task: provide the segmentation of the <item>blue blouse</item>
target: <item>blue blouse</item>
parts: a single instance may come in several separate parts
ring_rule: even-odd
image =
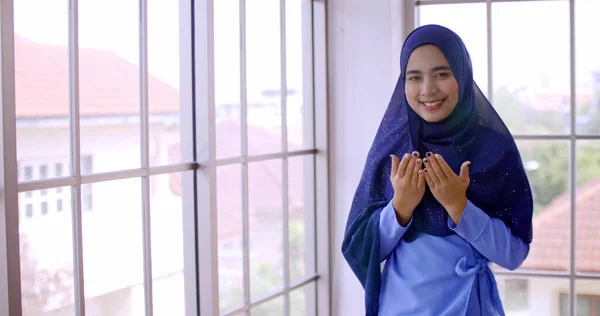
[[[382,274],[382,279],[379,308],[379,316],[391,316],[402,315],[421,316],[466,315],[471,316],[504,315],[494,276],[489,267],[489,261],[510,270],[517,269],[526,258],[529,252],[529,245],[512,235],[509,229],[501,220],[489,217],[486,213],[469,201],[457,226],[448,217],[448,226],[457,234],[444,237],[421,234],[413,242],[406,242],[401,238],[412,222],[412,218],[404,228],[398,222],[391,200],[381,211],[380,222],[380,261],[386,261]]]

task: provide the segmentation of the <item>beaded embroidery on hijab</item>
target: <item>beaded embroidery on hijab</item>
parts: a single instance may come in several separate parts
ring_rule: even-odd
[[[533,200],[529,183],[514,139],[502,120],[474,81],[470,56],[461,38],[451,30],[438,25],[427,25],[415,29],[408,37],[403,46],[400,60],[402,72],[399,78],[366,160],[365,166],[350,209],[342,249],[345,258],[365,289],[368,311],[377,312],[380,280],[379,243],[379,213],[394,195],[389,178],[391,167],[390,154],[401,155],[417,150],[423,157],[427,151],[441,154],[454,172],[459,173],[460,165],[467,160],[471,161],[470,170],[471,182],[467,191],[467,198],[490,216],[501,219],[510,229],[512,233],[528,244],[532,240],[532,228]],[[420,118],[408,104],[404,91],[406,66],[411,53],[418,47],[428,44],[436,45],[446,57],[459,86],[459,100],[454,110],[448,118],[436,123],[429,123]],[[448,227],[448,214],[427,188],[424,198],[414,211],[411,226],[402,238],[409,243],[422,233],[437,236],[447,236],[455,233]]]

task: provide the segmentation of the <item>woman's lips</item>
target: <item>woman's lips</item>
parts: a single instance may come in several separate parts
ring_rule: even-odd
[[[442,107],[443,104],[445,100],[445,97],[444,99],[433,101],[421,101],[421,105],[428,111],[433,111],[437,110]]]

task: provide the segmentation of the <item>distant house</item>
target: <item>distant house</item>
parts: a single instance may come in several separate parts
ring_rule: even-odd
[[[84,271],[86,302],[86,315],[140,315],[144,309],[141,183],[139,178],[82,185]],[[67,47],[43,45],[15,35],[16,113],[19,180],[25,181],[70,176],[69,69]],[[80,63],[79,83],[82,172],[86,174],[140,168],[140,92],[138,67],[107,50],[79,49]],[[72,270],[72,224],[70,187],[33,191],[19,194],[20,232],[31,263],[24,263],[24,284],[30,285],[32,304],[28,307],[28,316],[48,316],[74,314],[71,276],[54,283],[38,281],[44,270],[51,274],[62,269]],[[155,315],[183,315],[183,251],[181,185],[180,174],[151,176],[151,217],[154,306]],[[250,163],[249,172],[250,256],[278,266],[282,252],[282,168],[280,160]],[[239,165],[219,167],[217,174],[218,192],[218,228],[221,288],[240,284],[242,267],[242,200],[241,171]],[[149,75],[150,161],[153,166],[180,163],[179,90]],[[304,157],[289,159],[289,200],[290,220],[303,223],[304,197]],[[239,156],[240,122],[229,116],[219,119],[217,129],[219,157]],[[249,147],[263,153],[280,151],[281,139],[277,133],[258,126],[249,125]],[[290,148],[301,148],[301,129],[290,126]],[[45,301],[37,298],[39,288],[55,286],[64,290],[52,290]]]
[[[534,218],[533,227],[533,240],[530,253],[526,261],[522,264],[521,269],[567,272],[570,266],[570,193],[565,193],[558,196],[543,210]],[[595,179],[577,188],[576,195],[576,261],[578,273],[600,273],[600,250],[597,245],[600,235],[600,213],[599,209],[600,201],[600,179]],[[569,283],[567,279],[547,278],[528,278],[522,293],[505,293],[505,295],[523,295],[527,297],[527,307],[522,310],[508,312],[508,315],[520,316],[529,315],[561,316],[568,315],[568,305]],[[577,297],[578,315],[600,315],[600,281],[578,280],[576,284],[577,290]]]

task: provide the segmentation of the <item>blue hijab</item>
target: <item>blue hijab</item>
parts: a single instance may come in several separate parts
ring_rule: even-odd
[[[515,236],[529,244],[532,240],[533,199],[529,183],[515,142],[511,134],[495,110],[474,82],[470,56],[461,38],[451,30],[437,25],[428,25],[417,28],[407,37],[401,52],[401,74],[367,157],[365,167],[353,200],[347,222],[342,248],[343,255],[365,290],[366,315],[377,315],[381,280],[379,256],[379,220],[381,209],[392,199],[393,191],[389,178],[391,163],[390,154],[400,156],[417,150],[423,158],[428,151],[441,154],[455,173],[459,174],[461,163],[470,160],[470,182],[466,197],[490,216],[502,220]],[[406,66],[413,49],[426,44],[436,45],[446,57],[459,86],[459,100],[454,110],[448,118],[436,123],[429,123],[420,118],[408,104],[404,91]],[[405,242],[411,242],[421,234],[428,234],[436,236],[447,236],[455,233],[447,226],[448,214],[427,188],[423,199],[414,211],[411,225],[403,237]]]

